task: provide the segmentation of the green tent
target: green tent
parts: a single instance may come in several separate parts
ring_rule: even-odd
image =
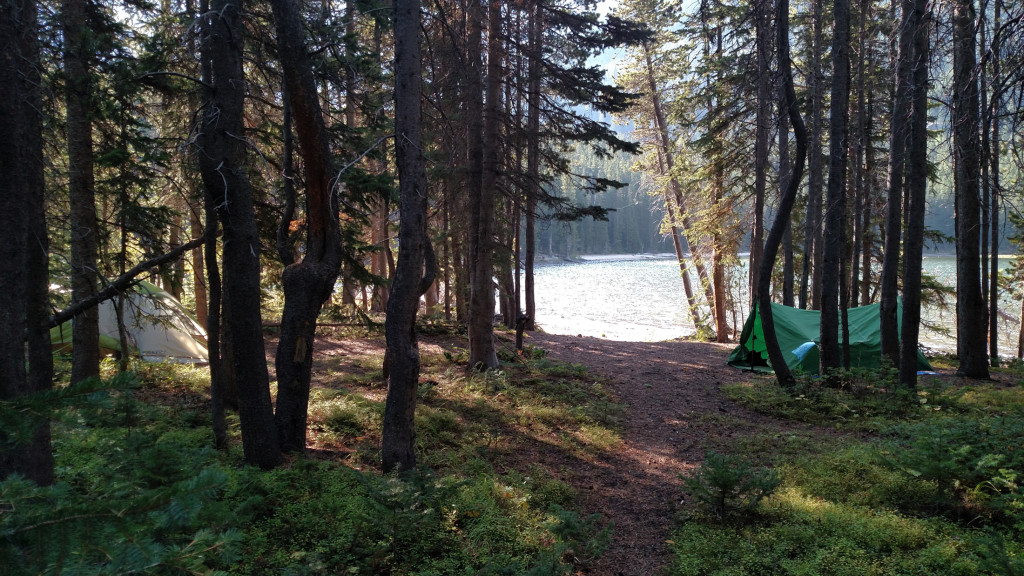
[[[820,335],[820,311],[803,310],[772,303],[772,310],[776,334],[784,357],[790,370],[816,374],[819,370],[818,342]],[[875,304],[848,309],[850,340],[850,367],[877,368],[881,358],[880,329],[880,304]],[[734,349],[727,362],[731,366],[765,372],[773,372],[768,361],[760,315],[755,306],[745,323],[738,346]],[[918,349],[918,370],[933,369]],[[901,303],[897,315],[902,318]]]

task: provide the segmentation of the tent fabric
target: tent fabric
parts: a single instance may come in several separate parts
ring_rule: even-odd
[[[811,374],[819,374],[820,311],[804,310],[772,303],[772,311],[776,335],[785,360],[791,371],[801,371]],[[880,367],[881,357],[880,328],[880,304],[875,304],[848,309],[850,341],[850,367],[875,368]],[[759,310],[755,306],[746,321],[738,344],[727,361],[729,365],[740,368],[770,373],[774,372],[769,362]],[[918,349],[918,370],[931,370],[931,365]],[[902,318],[900,302],[897,317]]]
[[[153,284],[144,281],[138,283],[127,295],[124,304],[124,322],[133,354],[140,356],[147,361],[167,361],[193,363],[208,363],[205,330],[172,295]],[[121,352],[114,301],[107,300],[98,305],[99,318],[100,345],[103,353]],[[51,329],[51,341],[55,351],[65,353],[71,351],[73,320]]]

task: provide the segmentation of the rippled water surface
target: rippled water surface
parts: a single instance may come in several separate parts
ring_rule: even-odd
[[[659,341],[693,334],[694,329],[685,308],[685,297],[677,263],[672,256],[662,257],[608,257],[572,263],[545,264],[536,268],[537,321],[545,331],[560,334],[579,334],[623,341]],[[1019,304],[1012,303],[1004,297],[1004,317],[1000,325],[1001,350],[1012,353],[1016,348],[1016,318],[1019,313]],[[946,256],[932,256],[925,259],[923,270],[947,285],[955,286],[955,258]],[[955,347],[954,340],[938,331],[923,329],[922,344],[937,350],[949,350]],[[953,331],[955,318],[953,310],[925,309],[925,317]],[[736,311],[740,324],[747,315],[745,292],[739,300],[745,304]],[[737,274],[746,279],[745,264]],[[952,308],[956,300],[951,297],[949,303]]]

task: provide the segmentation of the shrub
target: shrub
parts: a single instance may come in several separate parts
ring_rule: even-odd
[[[683,478],[685,488],[697,501],[700,505],[708,509],[720,520],[724,520],[733,513],[749,512],[755,508],[762,498],[769,496],[779,485],[782,480],[774,470],[762,468],[756,468],[740,457],[709,451],[706,455],[704,463],[690,476]]]

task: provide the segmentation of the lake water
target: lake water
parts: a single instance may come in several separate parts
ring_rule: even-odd
[[[686,309],[686,302],[677,262],[672,254],[652,256],[620,256],[588,257],[586,261],[545,264],[535,270],[537,322],[547,332],[559,334],[578,334],[622,341],[658,341],[691,335],[695,331]],[[1004,295],[1004,317],[1000,324],[1000,350],[1004,355],[1016,352],[1017,317],[1020,309],[1019,303],[1012,302]],[[953,286],[955,281],[955,259],[950,256],[931,256],[925,258],[923,270],[947,285]],[[955,351],[955,341],[949,336],[923,326],[921,343],[932,350]],[[955,314],[952,308],[954,300],[950,297],[951,310],[925,309],[925,317],[955,335]],[[737,314],[740,329],[748,311],[746,304],[746,261],[736,275],[742,289]],[[1003,267],[1010,262],[1006,258]]]

